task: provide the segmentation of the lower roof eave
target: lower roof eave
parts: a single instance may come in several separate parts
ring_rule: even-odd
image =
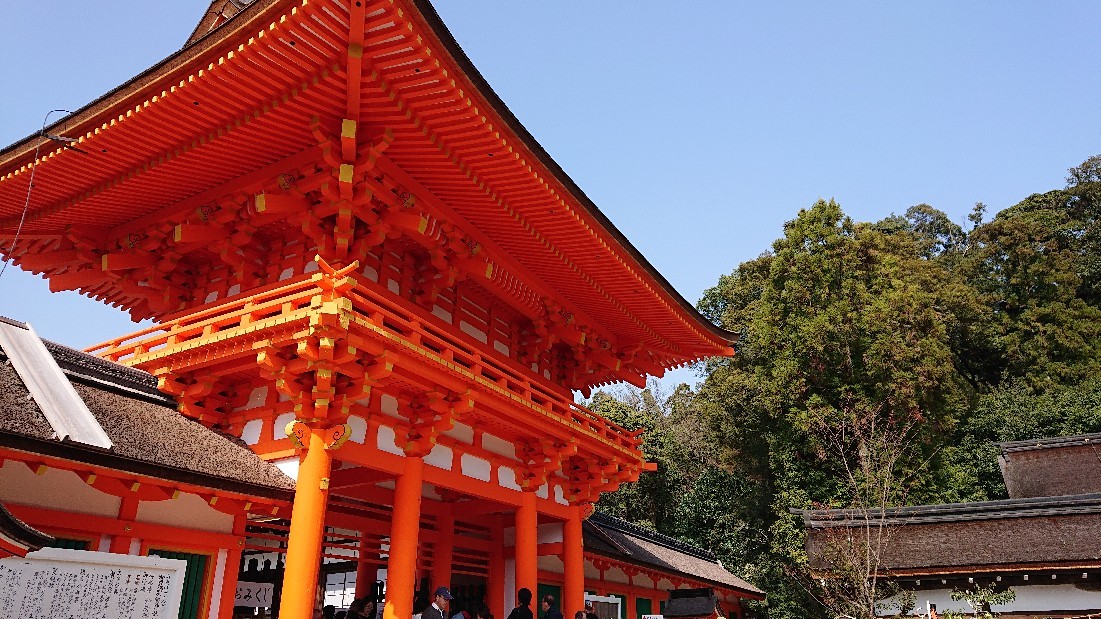
[[[1035,574],[1084,570],[1088,571],[1101,569],[1101,558],[1075,561],[962,565],[958,566],[923,566],[917,567],[882,569],[878,575],[881,578],[897,579],[902,578],[949,577],[956,578],[977,575],[1018,574]],[[812,578],[831,578],[834,574],[829,570],[811,569]]]
[[[598,557],[612,560],[621,563],[633,565],[648,570],[661,573],[670,576],[686,575],[692,579],[704,584],[710,585],[717,589],[732,591],[743,597],[763,601],[766,597],[766,593],[757,589],[751,589],[717,581],[708,578],[682,572],[677,572],[645,562],[628,560],[621,556],[608,554],[585,550],[586,557]]]
[[[262,498],[292,504],[294,496],[293,490],[219,477],[209,474],[122,457],[109,452],[83,448],[74,444],[10,434],[0,433],[0,446],[32,456],[39,455],[62,459],[136,475],[234,494],[242,498]]]

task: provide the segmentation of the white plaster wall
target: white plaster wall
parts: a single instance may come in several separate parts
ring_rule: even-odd
[[[287,437],[286,430],[287,425],[295,420],[295,415],[292,411],[291,413],[284,413],[278,416],[273,423],[272,440],[279,440]]]
[[[564,564],[558,556],[554,555],[538,556],[537,564],[539,569],[560,574],[564,573]]]
[[[404,455],[404,451],[396,445],[396,434],[393,428],[384,425],[380,425],[377,434],[376,447],[381,451],[398,455]]]
[[[1071,582],[1061,584],[1049,584],[1014,587],[1016,594],[1016,600],[1009,604],[992,607],[992,611],[1005,613],[1014,612],[1042,612],[1052,610],[1061,610],[1070,611],[1081,610],[1085,611],[1101,609],[1101,591],[1088,591],[1078,588]],[[917,591],[918,610],[924,611],[927,603],[937,604],[939,614],[943,615],[945,610],[964,610],[970,615],[970,611],[965,601],[952,601],[950,589]],[[879,615],[890,615],[890,611],[881,611]]]
[[[228,534],[233,532],[233,516],[217,511],[199,496],[188,493],[180,493],[177,498],[163,501],[142,501],[139,505],[137,513],[137,521]]]
[[[520,491],[523,489],[517,484],[515,472],[511,467],[503,466],[498,467],[498,478],[500,486],[512,490]]]
[[[46,508],[108,517],[113,518],[117,517],[121,502],[120,498],[97,491],[82,480],[76,473],[57,469],[49,469],[42,475],[37,475],[21,462],[6,460],[0,468],[0,501]]]
[[[453,428],[442,434],[458,441],[465,443],[469,445],[473,444],[474,429],[468,425],[460,423],[455,423]]]
[[[241,439],[248,445],[255,445],[260,441],[263,425],[263,419],[255,419],[246,423],[242,429]]]
[[[538,525],[537,538],[537,543],[541,544],[546,543],[553,543],[562,542],[564,538],[563,529],[563,523],[550,523]]]
[[[626,583],[630,582],[627,576],[620,568],[614,566],[605,571],[605,579],[607,582]]]
[[[449,324],[453,322],[452,313],[444,308],[438,305],[434,305],[432,312],[433,314]]]
[[[225,579],[225,574],[227,566],[228,552],[224,549],[220,549],[217,554],[214,576],[208,610],[207,619],[219,619],[219,614],[222,596],[222,591]]]
[[[351,429],[350,441],[362,444],[365,443],[368,424],[364,418],[352,415],[348,417],[347,423]]]
[[[445,445],[435,444],[430,453],[423,457],[424,462],[429,465],[446,470],[451,470],[453,465],[453,450]]]
[[[516,584],[516,566],[514,558],[506,558],[504,568],[504,607],[507,613],[517,606],[516,593],[517,589]],[[533,599],[537,592],[532,591]]]
[[[460,461],[463,475],[475,479],[488,482],[492,479],[492,467],[490,462],[486,460],[470,454],[462,454]]]
[[[296,480],[298,474],[300,463],[299,459],[296,457],[291,457],[272,461],[272,464],[289,477]]]
[[[488,343],[488,338],[486,333],[468,322],[460,320],[459,326],[461,331],[483,343]]]
[[[483,448],[492,453],[500,455],[512,460],[517,460],[514,443],[505,440],[489,434],[482,434],[482,444]]]

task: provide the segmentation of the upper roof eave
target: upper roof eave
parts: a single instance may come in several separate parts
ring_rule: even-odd
[[[687,319],[709,334],[717,347],[728,347],[738,340],[738,334],[721,328],[702,315],[645,257],[608,218],[544,149],[495,92],[462,49],[428,0],[409,0],[418,10],[414,13],[469,80],[479,95],[516,136],[523,146],[569,193],[594,221],[621,250],[621,254],[633,261],[641,272],[649,276],[673,307],[679,308]],[[186,67],[192,59],[212,51],[216,54],[220,45],[235,40],[235,34],[252,26],[253,21],[286,5],[295,5],[295,0],[256,0],[243,10],[209,32],[136,76],[47,127],[47,132],[54,134],[83,133],[103,123],[101,117],[128,98],[137,96],[143,88],[176,70]],[[33,155],[40,133],[36,132],[0,150],[0,172],[13,163]]]
[[[537,161],[568,190],[570,194],[611,237],[627,255],[639,265],[659,286],[661,290],[693,320],[718,339],[731,345],[738,340],[738,334],[719,327],[705,317],[675,289],[672,285],[625,236],[571,178],[509,109],[469,58],[440,17],[429,0],[411,0],[416,7],[425,25],[472,83],[485,102],[514,133]]]
[[[1092,433],[1077,435],[1004,442],[995,443],[1003,455],[1009,453],[1027,451],[1101,444],[1101,433]]]
[[[184,67],[188,60],[207,52],[221,43],[233,38],[233,34],[246,27],[255,18],[266,12],[273,5],[293,4],[293,0],[255,0],[248,7],[219,26],[123,83],[91,101],[70,114],[46,126],[46,132],[56,135],[71,133],[80,127],[101,125],[102,121],[97,122],[96,116],[104,113],[120,101],[136,94],[144,87],[176,69]],[[0,150],[0,170],[15,161],[32,155],[40,135],[37,131]]]

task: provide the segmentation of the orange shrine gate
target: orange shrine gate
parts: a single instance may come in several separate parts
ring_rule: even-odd
[[[489,607],[501,618],[519,586],[536,591],[540,580],[561,581],[564,612],[577,610],[608,568],[638,576],[638,566],[586,563],[582,525],[598,497],[648,470],[638,436],[575,404],[572,393],[622,381],[643,385],[645,377],[710,356],[731,354],[732,336],[704,320],[621,235],[521,126],[474,68],[426,1],[256,0],[241,10],[217,1],[185,49],[52,127],[49,133],[75,137],[80,153],[48,141],[35,162],[36,136],[0,152],[0,237],[18,265],[47,277],[52,290],[77,290],[157,325],[90,349],[91,353],[153,374],[184,416],[234,436],[296,479],[286,538],[281,617],[310,617],[322,555],[353,558],[363,588],[386,568],[386,619],[408,619],[418,578],[445,585],[461,574],[485,579]],[[217,509],[237,514],[239,527],[254,526],[253,540],[272,534],[274,506],[225,497]],[[357,540],[326,541],[326,529],[356,532]],[[32,169],[36,184],[24,218],[22,207]],[[655,590],[663,576],[656,573],[641,578]]]

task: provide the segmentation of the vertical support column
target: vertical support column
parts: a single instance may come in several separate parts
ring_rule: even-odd
[[[222,582],[221,597],[217,618],[233,618],[233,609],[243,554],[243,548],[245,540],[247,517],[243,515],[238,515],[234,517],[233,530],[233,535],[237,536],[236,547],[228,549]]]
[[[285,619],[310,619],[316,603],[316,593],[323,542],[329,478],[332,458],[325,444],[325,429],[310,427],[305,455],[299,468],[291,517],[279,616]]]
[[[505,594],[505,559],[503,550],[504,544],[504,526],[499,517],[493,515],[489,530],[491,546],[489,557],[486,600],[491,613],[498,618],[504,618],[506,613]]]
[[[373,543],[366,533],[361,532],[359,543],[359,559],[357,563],[355,594],[355,598],[359,599],[372,593],[374,584],[377,580],[377,571],[378,567],[377,558],[372,556],[376,553]]]
[[[572,614],[579,610],[584,610],[584,555],[581,511],[579,507],[575,506],[570,508],[569,518],[565,521],[563,529],[564,553],[563,551],[564,578],[561,609],[565,617],[572,619]]]
[[[404,461],[404,472],[397,480],[395,491],[387,573],[386,601],[382,619],[407,619],[413,615],[413,600],[416,582],[416,562],[422,497],[423,461],[418,455],[407,455]]]
[[[443,510],[437,519],[437,539],[434,550],[430,588],[432,590],[439,586],[451,587],[454,535],[455,527],[453,509],[454,504],[449,502],[443,502]]]
[[[537,593],[538,589],[538,567],[537,563],[538,541],[538,517],[536,495],[533,489],[521,492],[521,503],[516,512],[516,589],[527,588],[533,593],[533,611],[538,609]]]
[[[633,590],[629,589],[626,594],[626,610],[625,615],[626,619],[639,619],[636,610],[636,596]]]
[[[129,531],[136,520],[139,503],[138,499],[131,497],[123,497],[120,506],[118,513],[118,520],[125,522],[124,530]],[[114,535],[111,541],[110,548],[110,553],[121,554],[129,554],[133,539],[131,536],[123,535]]]

